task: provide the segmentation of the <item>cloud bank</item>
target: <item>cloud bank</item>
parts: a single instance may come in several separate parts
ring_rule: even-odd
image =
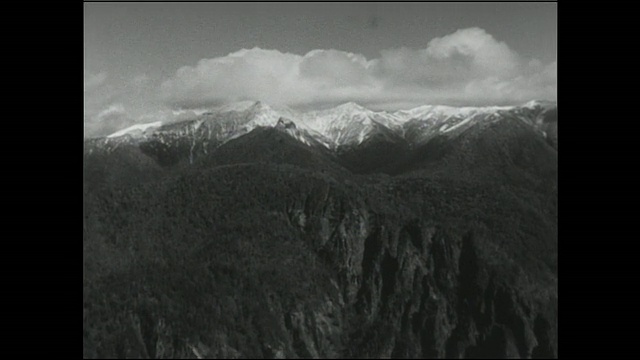
[[[546,65],[535,59],[524,59],[507,46],[480,28],[469,28],[429,41],[426,49],[403,48],[384,50],[379,58],[368,60],[363,55],[335,50],[314,50],[302,55],[257,48],[241,50],[223,57],[201,60],[194,66],[186,66],[179,69],[174,76],[162,83],[159,96],[172,109],[206,108],[229,102],[247,100],[260,100],[270,104],[304,108],[333,105],[349,101],[355,101],[373,108],[391,108],[417,106],[429,103],[471,105],[522,103],[534,99],[556,100],[557,62]]]
[[[467,28],[429,41],[424,49],[399,48],[383,50],[378,58],[368,59],[364,55],[331,49],[313,50],[303,55],[257,48],[240,50],[222,57],[201,60],[193,66],[184,66],[168,77],[159,77],[152,73],[121,78],[102,72],[85,74],[85,136],[103,136],[133,124],[158,121],[170,122],[188,118],[204,110],[230,102],[249,100],[259,100],[274,106],[285,106],[302,110],[320,109],[352,101],[376,110],[390,110],[405,109],[427,104],[460,105],[507,105],[520,104],[535,99],[557,100],[557,62],[545,64],[536,59],[524,58],[480,28]]]

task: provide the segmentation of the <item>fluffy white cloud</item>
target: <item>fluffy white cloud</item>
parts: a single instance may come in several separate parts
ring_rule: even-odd
[[[101,122],[107,120],[127,114],[123,105],[118,103],[119,104],[113,104],[104,109],[100,112],[97,115],[97,121]]]
[[[317,49],[301,55],[257,48],[241,50],[222,57],[201,60],[193,66],[184,66],[167,79],[140,74],[125,79],[109,76],[104,72],[85,74],[85,135],[92,136],[106,135],[133,124],[158,121],[169,122],[190,118],[209,108],[229,102],[248,100],[259,100],[274,106],[284,105],[305,110],[333,106],[352,100],[375,110],[390,110],[405,109],[426,104],[472,105],[502,105],[522,103],[534,99],[556,100],[557,90],[557,63],[544,64],[538,59],[524,58],[480,28],[468,28],[428,41],[425,49],[400,48],[383,50],[378,58],[368,59],[362,55],[331,49]]]
[[[246,49],[222,57],[201,60],[196,66],[185,66],[161,85],[161,97],[172,108],[192,109],[218,105],[229,101],[260,100],[270,104],[309,108],[320,104],[325,105],[354,101],[378,108],[390,108],[402,103],[405,107],[429,103],[474,104],[516,103],[536,98],[556,100],[556,63],[545,66],[538,60],[523,58],[480,28],[469,28],[429,41],[425,49],[398,48],[382,51],[379,58],[368,60],[362,55],[335,50],[314,50],[304,55],[282,53],[276,50]]]
[[[85,119],[85,135],[96,136],[106,136],[128,126],[133,122],[132,118],[123,105],[119,103],[114,103],[101,110],[95,115],[89,119]]]
[[[431,40],[424,52],[428,60],[443,61],[460,61],[464,64],[468,64],[470,69],[474,71],[479,75],[487,74],[498,75],[496,74],[505,75],[512,73],[519,65],[521,61],[518,55],[511,50],[505,43],[496,41],[493,37],[482,29],[478,28],[468,28],[470,29],[459,30],[452,34]]]
[[[154,98],[153,86],[149,77],[144,74],[138,74],[129,78],[121,79],[111,76],[107,77],[105,71],[97,74],[85,74],[84,111],[85,137],[108,135],[120,129],[142,121],[142,115],[154,112],[160,108],[167,108]]]

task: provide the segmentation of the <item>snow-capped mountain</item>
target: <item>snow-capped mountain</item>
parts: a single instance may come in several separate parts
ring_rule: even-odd
[[[106,137],[110,138],[121,137],[119,136],[130,135],[136,137],[142,137],[151,134],[153,130],[161,126],[163,122],[155,122],[143,124],[137,124],[116,132]]]
[[[309,146],[320,146],[328,148],[332,147],[331,146],[331,141],[319,133],[312,130],[306,130],[297,128],[296,124],[292,121],[281,117],[276,124],[275,128],[284,132],[288,134],[297,140]]]
[[[212,109],[191,120],[165,124],[158,122],[135,125],[112,134],[98,142],[106,148],[114,149],[122,144],[135,144],[160,154],[167,154],[175,152],[172,148],[188,153],[191,160],[259,127],[273,127],[282,131],[308,146],[323,147],[333,151],[345,147],[356,147],[369,139],[399,139],[414,146],[425,144],[435,137],[454,138],[472,127],[486,127],[501,121],[509,122],[514,121],[523,123],[539,132],[541,136],[550,137],[557,148],[557,107],[555,103],[546,101],[531,101],[520,106],[460,107],[429,105],[394,112],[373,111],[355,103],[351,102],[326,110],[305,112],[300,112],[283,107],[275,109],[261,102],[244,101],[225,105]]]
[[[297,119],[302,127],[323,135],[331,141],[334,147],[349,145],[360,144],[374,133],[382,126],[393,131],[402,132],[402,125],[396,119],[396,118],[382,112],[375,112],[365,108],[353,102],[350,102],[331,109],[319,111],[315,111],[299,114]]]

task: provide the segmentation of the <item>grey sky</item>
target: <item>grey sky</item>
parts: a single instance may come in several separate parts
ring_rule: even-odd
[[[482,104],[518,102],[530,96],[555,98],[555,75],[557,40],[557,3],[186,3],[177,3],[85,3],[84,20],[85,48],[85,122],[92,123],[110,121],[114,128],[127,123],[153,120],[149,114],[194,104],[205,106],[244,97],[263,97],[290,106],[313,106],[313,102],[343,102],[351,100],[368,103],[387,103],[389,108],[429,102]],[[307,57],[296,59],[257,51],[248,55],[252,59],[249,66],[243,60],[221,71],[219,64],[201,63],[202,59],[222,58],[238,50],[256,48],[303,56],[313,50],[333,49],[362,56],[372,64],[365,65],[367,74],[356,75],[361,70],[343,68],[342,79],[364,79],[357,89],[336,83],[335,77],[309,82],[309,73],[274,86],[285,88],[277,98],[268,93],[269,82],[250,89],[248,84],[263,79],[266,73],[281,66],[308,66]],[[457,60],[451,49],[460,49],[461,45],[487,40],[489,45],[475,53],[461,52],[471,59],[483,58],[505,68],[498,72],[476,64],[459,72],[450,70],[449,65]],[[343,61],[341,53],[316,58],[314,68],[330,71]],[[464,29],[477,29],[460,32],[440,46],[441,54],[421,52],[436,38],[443,38]],[[419,89],[420,97],[406,101],[385,95],[402,93]],[[413,79],[414,72],[419,80],[385,91],[398,79]],[[320,86],[333,92],[330,97],[319,99],[317,93]],[[458,93],[465,88],[469,96],[455,98],[448,95]],[[496,89],[495,96],[479,97],[473,94],[486,94],[489,89]],[[288,94],[308,94],[309,102]],[[230,88],[216,85],[228,82],[241,83]],[[191,73],[177,74],[182,67],[190,67]],[[367,88],[374,81],[379,90]],[[274,70],[274,76],[289,76]],[[442,55],[448,61],[437,64]],[[226,99],[220,94],[235,94]],[[227,72],[231,74],[228,80],[222,76]]]

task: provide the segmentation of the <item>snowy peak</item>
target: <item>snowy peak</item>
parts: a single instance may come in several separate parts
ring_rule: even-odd
[[[407,110],[401,110],[394,113],[399,117],[407,121],[414,119],[418,119],[422,120],[431,119],[435,121],[443,121],[453,117],[460,118],[466,118],[474,115],[481,114],[496,113],[500,111],[507,111],[513,108],[508,106],[501,107],[497,106],[481,107],[457,107],[441,105],[426,105]]]
[[[435,136],[445,136],[450,138],[458,136],[470,128],[478,126],[485,127],[491,124],[502,121],[523,123],[540,132],[541,126],[544,121],[545,114],[548,110],[555,109],[555,104],[551,102],[537,101],[532,101],[519,106],[460,107],[429,105],[423,106],[408,110],[404,110],[396,112],[397,117],[404,117],[403,127],[405,132],[405,138],[409,141],[416,144],[426,143]]]
[[[109,138],[113,138],[120,137],[125,135],[129,135],[133,137],[138,137],[147,135],[153,130],[161,126],[163,122],[157,121],[159,122],[155,122],[143,124],[137,124],[116,132],[106,137]]]
[[[364,107],[358,104],[353,102],[349,102],[330,109],[324,110],[316,113],[318,114],[322,114],[326,116],[332,116],[338,118],[338,117],[346,121],[353,119],[363,121],[369,119],[377,113]]]
[[[349,102],[342,104],[332,109],[335,111],[339,111],[341,112],[352,113],[356,112],[367,113],[372,112],[372,111],[354,102]]]
[[[347,145],[356,145],[361,143],[375,132],[380,123],[384,126],[398,130],[401,127],[387,114],[375,112],[364,107],[354,102],[349,102],[330,109],[315,111],[299,114],[296,119],[299,125],[306,129],[323,135],[333,144],[332,147]]]
[[[241,102],[236,102],[223,105],[213,109],[213,111],[208,113],[209,114],[215,113],[238,112],[244,112],[249,111],[254,112],[259,111],[264,108],[269,108],[260,101],[239,101]]]
[[[281,117],[278,121],[276,125],[276,128],[287,129],[296,129],[296,125],[290,120]]]
[[[557,106],[556,102],[551,101],[547,100],[533,100],[528,102],[521,106],[521,107],[534,109],[536,108],[540,108],[546,110],[553,109],[551,108],[556,108]]]
[[[165,146],[177,141],[188,142],[193,149],[199,148],[197,143],[203,142],[206,147],[217,146],[247,133],[258,127],[272,127],[283,131],[308,145],[319,145],[332,150],[342,146],[357,146],[376,134],[394,134],[411,143],[418,144],[423,143],[436,136],[454,137],[477,125],[483,126],[503,120],[521,122],[542,131],[546,131],[556,108],[555,102],[536,100],[517,106],[457,107],[441,105],[426,105],[394,112],[370,110],[354,102],[348,102],[332,108],[318,111],[298,112],[284,107],[274,108],[260,101],[242,101],[228,104],[214,108],[192,120],[164,124],[160,122],[134,125],[107,136],[108,140],[137,142],[149,140],[159,141]]]
[[[307,130],[302,128],[298,128],[296,124],[292,121],[281,116],[274,128],[278,130],[287,134],[300,142],[305,144],[309,146],[318,147],[331,148],[332,145],[331,141],[322,135],[312,130]]]

